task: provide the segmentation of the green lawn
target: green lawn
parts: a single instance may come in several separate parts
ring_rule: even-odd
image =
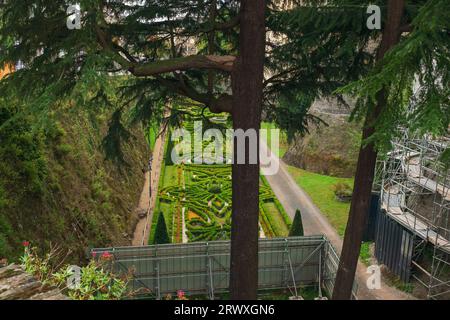
[[[154,212],[152,219],[151,229],[149,239],[149,244],[153,244],[154,232],[155,234],[156,224],[158,219],[158,215],[162,212],[164,216],[168,231],[168,235],[172,235],[173,223],[172,214],[175,210],[176,203],[167,203],[161,202],[158,197],[157,199]],[[159,185],[159,188],[177,183],[177,175],[175,166],[166,166],[163,162],[163,166],[161,169],[161,173]]]
[[[148,130],[145,135],[147,142],[150,148],[150,150],[153,150],[159,133],[159,127],[155,125],[148,127]]]
[[[370,248],[371,242],[363,242],[361,246],[360,254],[360,258],[363,263],[368,266],[370,265],[370,260],[372,256],[370,250]]]
[[[344,234],[350,207],[350,203],[344,203],[336,200],[333,187],[336,183],[341,182],[347,183],[353,186],[353,179],[347,178],[339,178],[312,173],[301,169],[290,166],[288,166],[288,171],[300,187],[304,189],[308,194],[316,205],[328,219],[333,226],[338,232],[341,238]]]
[[[279,148],[278,152],[276,152],[272,150],[279,158],[283,157],[287,151],[289,146],[286,135],[280,129],[279,140]],[[276,125],[272,123],[263,122],[261,125],[261,128],[264,129],[268,130],[267,135],[267,144],[270,149],[271,146],[271,140],[270,129],[276,129]]]
[[[353,187],[354,179],[350,178],[340,178],[322,175],[306,171],[292,166],[288,166],[288,171],[300,187],[310,196],[314,203],[328,219],[332,225],[337,231],[339,235],[343,238],[350,208],[350,203],[344,203],[336,200],[333,187],[336,183],[341,182],[346,183]],[[361,248],[360,255],[360,259],[365,265],[369,265],[371,257],[370,246],[371,242],[363,242]]]
[[[178,180],[177,167],[173,165],[169,166],[166,165],[165,168],[162,186],[160,187],[163,187],[177,184],[178,182]]]

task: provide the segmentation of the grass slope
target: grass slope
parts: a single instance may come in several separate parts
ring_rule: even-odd
[[[67,262],[78,263],[85,258],[85,248],[116,245],[126,245],[137,221],[133,211],[141,190],[143,178],[141,169],[147,160],[148,149],[143,138],[123,142],[121,146],[127,164],[121,167],[105,158],[102,142],[108,131],[107,125],[111,115],[108,111],[97,111],[93,112],[67,104],[62,106],[47,118],[45,126],[34,126],[37,121],[35,117],[18,116],[14,107],[0,103],[0,204],[0,258],[4,257],[14,260],[23,252],[22,241],[26,240],[46,251],[50,249],[50,244],[57,245],[72,252]],[[143,132],[139,127],[130,132],[134,137],[143,137]]]

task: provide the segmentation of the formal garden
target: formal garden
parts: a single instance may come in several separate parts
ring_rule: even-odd
[[[182,243],[200,241],[225,240],[230,238],[232,202],[231,165],[227,164],[194,164],[192,160],[199,156],[193,150],[190,156],[180,163],[176,164],[172,163],[171,154],[174,144],[170,136],[166,141],[165,152],[165,159],[161,172],[157,202],[154,210],[152,226],[149,243],[165,242],[167,238],[171,243]],[[269,186],[265,178],[261,175],[260,180],[260,237],[267,238],[288,236],[291,225],[291,220]],[[194,121],[201,119],[204,123],[203,129],[214,127],[224,131],[227,123],[226,117],[209,114],[192,114],[181,127],[192,133],[194,132]],[[203,150],[212,143],[203,141]],[[160,235],[167,231],[168,236]],[[224,153],[228,146],[225,142]]]

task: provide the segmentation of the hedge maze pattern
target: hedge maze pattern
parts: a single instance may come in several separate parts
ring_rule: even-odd
[[[182,242],[183,224],[183,216],[187,236],[190,242],[220,240],[229,239],[231,228],[231,165],[185,165],[177,165],[177,170],[179,178],[176,184],[163,187],[159,193],[159,202],[176,203],[173,221],[173,236],[174,242]],[[260,192],[260,225],[266,237],[286,236],[290,225],[289,219],[268,185],[261,179]],[[266,208],[265,204],[271,204],[278,210],[269,212]],[[279,224],[284,224],[284,228],[280,228]]]
[[[174,212],[164,212],[165,216],[172,219],[166,219],[173,241],[179,243],[185,241],[208,241],[229,239],[231,230],[231,196],[232,192],[231,177],[231,166],[226,164],[220,165],[204,165],[190,164],[190,160],[175,166],[169,159],[173,143],[170,138],[167,146],[165,165],[162,170],[162,176],[171,172],[171,179],[162,178],[161,181],[171,181],[160,186],[158,203],[166,203],[165,207]],[[261,176],[260,185],[260,226],[265,237],[287,236],[291,223],[290,219],[274,195],[265,178]],[[194,129],[193,121],[188,121],[182,126],[193,134]],[[223,125],[227,118],[221,119],[216,116],[213,120]],[[160,204],[155,211],[158,216]],[[173,172],[176,167],[176,176]],[[197,157],[193,153],[192,158]],[[207,124],[203,129],[207,129]],[[202,146],[207,147],[207,143]]]

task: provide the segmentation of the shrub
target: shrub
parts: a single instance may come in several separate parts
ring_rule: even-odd
[[[66,130],[63,128],[60,122],[55,122],[45,128],[46,137],[49,142],[60,143],[62,138],[66,136],[67,134]]]
[[[72,299],[77,300],[118,300],[128,295],[127,286],[129,279],[129,274],[120,277],[112,273],[113,256],[106,252],[96,259],[92,259],[86,266],[79,268],[79,277],[75,282],[73,266],[66,265],[60,268],[68,254],[62,257],[62,251],[54,246],[43,258],[39,256],[35,247],[30,247],[29,242],[24,241],[25,251],[21,259],[22,265],[25,271],[33,275],[44,285],[56,286]]]
[[[264,210],[264,209],[261,205],[260,208],[260,216],[259,214],[260,219],[260,223],[265,235],[270,238],[274,237],[275,235],[274,230],[273,232],[272,227],[267,218],[266,213]]]
[[[128,280],[127,276],[121,278],[108,271],[107,262],[108,258],[105,257],[98,261],[94,260],[91,260],[88,265],[80,269],[80,274],[79,283],[70,288],[66,288],[68,296],[74,300],[118,300],[127,295],[127,284]],[[55,281],[60,287],[64,286],[70,281],[73,276],[73,270],[71,266],[67,266],[53,275]]]
[[[340,182],[334,185],[334,192],[339,201],[350,201],[353,193],[352,187],[349,184]]]
[[[304,236],[304,232],[302,220],[301,213],[299,209],[297,209],[292,224],[289,234],[290,237],[297,236]]]
[[[166,138],[165,147],[166,152],[165,155],[164,164],[167,166],[173,165],[171,154],[172,151],[174,147],[174,144],[172,140],[172,135],[170,134],[168,134]]]
[[[275,198],[273,201],[281,215],[285,224],[288,229],[291,227],[292,223],[290,219],[290,218],[286,212],[284,208],[279,201],[279,200]]]
[[[108,176],[104,169],[100,169],[98,170],[97,170],[93,178],[93,180],[91,186],[93,195],[98,202],[101,203],[107,202],[110,200],[112,191],[110,190],[107,182],[108,178]]]
[[[54,271],[56,273],[55,260],[60,259],[60,250],[52,248],[49,253],[46,254],[44,258],[42,258],[38,255],[36,247],[30,247],[29,242],[25,241],[23,243],[24,249],[24,253],[21,259],[21,264],[25,271],[33,275],[40,281],[45,285],[50,284],[56,284],[52,282],[52,275]]]
[[[220,194],[221,192],[221,190],[220,185],[216,184],[213,184],[209,189],[208,191],[213,194]]]
[[[170,240],[169,236],[167,232],[167,228],[163,212],[160,212],[159,214],[155,232],[154,240],[154,244],[165,244],[170,243]]]
[[[73,147],[69,144],[63,143],[56,146],[55,154],[59,157],[63,157],[68,155],[73,151]]]

